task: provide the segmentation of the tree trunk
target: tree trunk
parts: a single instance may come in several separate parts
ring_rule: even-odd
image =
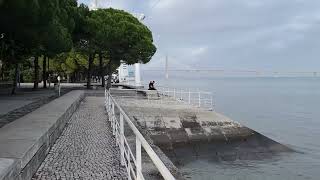
[[[47,68],[46,65],[46,61],[47,57],[45,55],[43,58],[43,72],[42,76],[43,82],[43,88],[47,88],[46,79],[47,81],[46,68]]]
[[[99,55],[99,61],[100,73],[99,71],[100,75],[99,73],[101,80],[102,84],[100,85],[103,87],[105,87],[104,70],[103,67],[103,58],[101,52]]]
[[[109,62],[107,67],[108,77],[107,85],[107,89],[110,89],[112,85],[111,86],[112,74],[112,66],[111,62]]]
[[[50,73],[50,60],[48,57],[48,61],[47,64],[48,62],[47,73],[47,78],[49,86],[50,89],[51,87],[50,88],[51,84]]]
[[[4,81],[4,72],[5,68],[4,65],[5,67],[4,63],[1,68],[1,80]]]
[[[33,57],[35,58],[34,61],[34,85],[33,89],[38,89],[39,74],[39,67],[38,56]]]
[[[12,95],[16,93],[17,84],[18,76],[18,70],[19,66],[18,62],[15,62],[15,71],[13,80],[12,89],[11,93]]]
[[[93,55],[91,54],[89,54],[89,60],[88,58],[89,64],[88,65],[87,80],[87,89],[91,89],[91,74],[93,59]]]

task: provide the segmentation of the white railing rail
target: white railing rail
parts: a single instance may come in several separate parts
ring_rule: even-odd
[[[161,86],[157,87],[158,92],[160,95],[170,97],[174,99],[174,100],[181,101],[188,104],[196,106],[200,108],[205,108],[211,110],[213,110],[214,105],[213,102],[213,96],[211,92],[206,92],[198,90],[185,89],[181,88],[173,88]]]
[[[148,143],[143,136],[132,122],[123,109],[119,105],[112,96],[108,90],[105,90],[105,105],[112,128],[112,132],[115,137],[117,146],[119,146],[120,152],[121,165],[126,167],[127,172],[129,180],[135,179],[136,180],[143,180],[145,179],[142,172],[142,168],[141,147],[142,147],[150,158],[162,176],[166,180],[174,180],[175,178],[157,155],[152,148]],[[130,147],[124,134],[124,123],[126,122],[136,137],[136,141],[135,145],[136,155],[134,156]],[[120,115],[120,119],[117,118],[115,112],[115,108],[119,109]]]

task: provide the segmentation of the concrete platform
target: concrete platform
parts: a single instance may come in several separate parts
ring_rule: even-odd
[[[121,87],[128,89],[142,89],[145,87],[142,85],[135,85],[133,82],[132,84],[128,83],[115,83],[111,85],[114,87],[123,88]]]
[[[219,113],[199,108],[177,101],[173,102],[169,97],[162,97],[157,99],[153,98],[148,98],[146,94],[139,94],[140,90],[136,91],[136,95],[134,91],[112,89],[112,94],[116,96],[117,100],[132,119],[135,119],[140,126],[149,130],[153,139],[157,145],[168,148],[172,148],[176,144],[186,143],[195,141],[199,141],[224,140],[235,139],[250,136],[255,132],[242,125]]]
[[[72,91],[61,97],[54,100],[30,113],[4,126],[0,130],[0,179],[30,179],[37,169],[47,154],[50,148],[61,133],[67,121],[76,109],[84,96],[84,91]]]
[[[202,156],[206,157],[218,154],[218,156],[229,156],[231,153],[234,157],[241,158],[255,158],[257,154],[284,152],[292,151],[291,149],[266,137],[259,133],[219,113],[200,108],[178,101],[168,97],[162,97],[158,99],[149,99],[132,90],[128,91],[116,89],[110,91],[132,120],[137,122],[141,127],[149,132],[154,143],[158,146],[172,159],[186,159],[193,156],[196,157]],[[269,156],[260,156],[264,158]],[[210,149],[213,151],[206,151]]]

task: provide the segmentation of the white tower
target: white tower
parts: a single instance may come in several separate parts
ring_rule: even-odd
[[[92,0],[94,1],[93,4],[93,10],[97,10],[98,8],[98,0]]]
[[[165,68],[165,78],[168,79],[169,79],[168,65],[168,55],[166,55]]]
[[[141,86],[141,80],[140,67],[140,63],[135,63],[135,82],[136,86]]]
[[[140,67],[140,63],[135,63],[135,84],[136,86],[140,86],[142,85],[141,82],[141,78]],[[145,19],[145,15],[143,14],[139,14],[135,13],[134,15],[139,21],[143,21]]]

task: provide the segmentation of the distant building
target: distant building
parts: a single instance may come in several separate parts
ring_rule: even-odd
[[[134,65],[128,65],[125,63],[123,61],[117,70],[118,72],[119,83],[132,83],[141,84],[140,69],[139,63],[138,65],[137,63]]]
[[[119,81],[120,83],[125,82],[127,81],[129,76],[128,65],[122,62],[118,69],[117,68],[119,76]]]

